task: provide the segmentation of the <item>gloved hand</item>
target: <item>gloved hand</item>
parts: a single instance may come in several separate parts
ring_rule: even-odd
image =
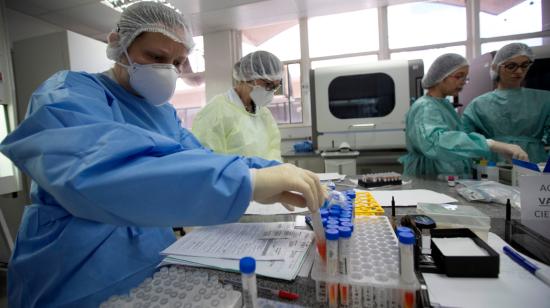
[[[512,158],[527,161],[529,160],[528,155],[520,146],[514,144],[510,144],[497,141],[488,139],[487,142],[491,150],[492,151],[504,155],[507,159],[511,160]]]
[[[297,167],[291,164],[283,164],[275,166],[261,169],[255,169],[253,200],[262,203],[269,203],[280,202],[288,209],[293,209],[292,206],[305,207],[307,206],[311,212],[316,212],[319,208],[324,200],[327,196],[319,181],[318,177],[312,172]]]

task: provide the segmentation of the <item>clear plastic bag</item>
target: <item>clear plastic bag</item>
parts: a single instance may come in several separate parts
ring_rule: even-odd
[[[513,207],[520,208],[520,191],[515,187],[492,181],[461,180],[458,182],[465,187],[457,187],[457,192],[463,197],[469,201],[491,202],[505,205],[509,198]]]

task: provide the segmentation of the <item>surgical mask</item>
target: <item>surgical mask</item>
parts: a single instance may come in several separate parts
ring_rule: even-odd
[[[255,85],[250,93],[251,98],[258,107],[264,107],[268,105],[273,99],[274,95],[274,91],[269,91],[265,89],[265,88],[261,86]]]
[[[142,64],[134,63],[129,57],[127,52],[125,50],[125,53],[130,65],[127,65],[120,63],[119,64],[127,69],[129,76],[129,82],[132,88],[149,103],[154,106],[159,106],[165,103],[173,96],[176,87],[176,83],[179,73],[175,66],[171,64]]]

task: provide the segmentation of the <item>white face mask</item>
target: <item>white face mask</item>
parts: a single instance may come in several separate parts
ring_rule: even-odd
[[[250,93],[250,96],[254,103],[259,107],[263,107],[268,105],[273,99],[274,95],[274,91],[269,91],[265,89],[265,88],[261,86],[255,85]]]
[[[175,91],[176,83],[179,74],[175,66],[171,64],[142,64],[134,63],[129,57],[125,50],[125,53],[130,65],[119,64],[127,69],[129,76],[129,82],[132,88],[146,100],[150,105],[159,106],[167,102],[173,95]]]

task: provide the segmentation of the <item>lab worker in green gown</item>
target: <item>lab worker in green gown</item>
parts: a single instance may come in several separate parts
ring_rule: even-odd
[[[415,101],[406,115],[406,139],[408,154],[400,158],[400,162],[404,165],[404,175],[420,177],[442,177],[453,175],[463,178],[471,178],[472,158],[489,157],[492,151],[502,153],[508,157],[527,158],[527,154],[518,146],[491,140],[478,133],[468,133],[464,132],[462,123],[452,104],[446,97],[457,95],[466,83],[470,65],[463,56],[451,53],[439,56],[431,66],[422,81],[423,88],[427,89],[427,93]]]
[[[501,48],[494,57],[490,73],[493,80],[497,81],[497,87],[494,91],[486,93],[476,98],[468,105],[463,114],[464,127],[466,132],[476,132],[482,134],[487,138],[519,145],[527,152],[532,162],[545,162],[548,158],[548,154],[545,150],[543,139],[548,138],[550,131],[550,91],[539,90],[522,87],[522,83],[534,59],[533,51],[527,45],[520,43],[512,43]],[[494,153],[489,159],[498,162],[505,161],[505,157]]]

